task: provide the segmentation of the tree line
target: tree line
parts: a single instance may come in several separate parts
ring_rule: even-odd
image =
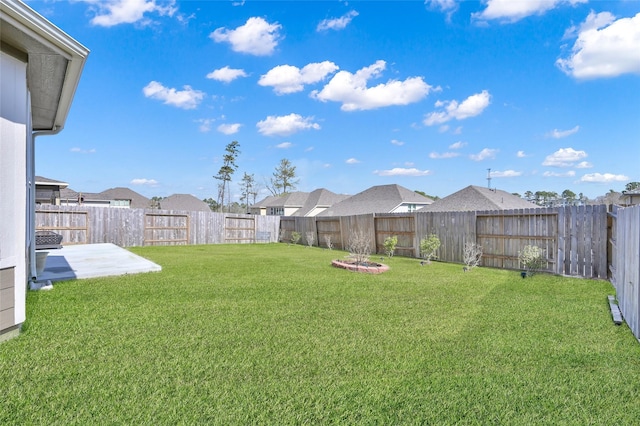
[[[513,193],[513,195],[523,198],[539,206],[550,207],[572,205],[603,204],[613,204],[617,203],[620,196],[626,192],[640,189],[640,182],[629,182],[621,193],[612,189],[606,194],[591,200],[582,193],[577,194],[569,189],[564,190],[559,194],[554,191],[527,191],[522,195],[518,193]]]

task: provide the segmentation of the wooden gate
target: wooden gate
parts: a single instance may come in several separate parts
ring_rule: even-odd
[[[253,217],[243,217],[225,216],[225,243],[252,243],[256,242],[255,221]]]
[[[184,245],[189,244],[190,219],[188,214],[150,213],[145,213],[144,218],[144,236],[143,245]]]
[[[328,243],[330,243],[332,248],[341,250],[344,249],[342,245],[340,218],[336,217],[320,218],[316,217],[316,224],[318,240],[318,246],[328,248]]]

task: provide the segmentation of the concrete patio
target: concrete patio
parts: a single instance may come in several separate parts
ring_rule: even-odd
[[[114,244],[104,243],[102,244],[95,244],[64,246],[58,250],[49,250],[43,273],[39,274],[37,280],[39,282],[92,278],[149,272],[161,271],[162,267],[152,262]]]

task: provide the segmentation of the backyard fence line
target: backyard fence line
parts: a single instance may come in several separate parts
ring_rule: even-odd
[[[63,206],[41,205],[36,208],[36,230],[50,230],[63,235],[62,245],[106,243],[112,243],[122,247],[158,245],[179,245],[268,242],[277,242],[280,228],[280,216],[262,216],[209,212],[197,211],[175,211],[148,209],[111,208],[88,206]]]
[[[611,215],[613,222],[610,244],[612,250],[611,281],[615,289],[621,313],[636,338],[640,340],[640,291],[639,287],[640,281],[640,205],[616,209]]]
[[[536,208],[513,210],[457,212],[428,212],[373,214],[333,217],[281,217],[280,241],[289,241],[292,232],[297,231],[302,235],[301,244],[307,244],[307,233],[313,233],[314,245],[327,248],[326,237],[330,237],[333,247],[346,250],[351,232],[364,232],[371,241],[371,253],[384,253],[384,239],[395,235],[398,239],[396,254],[409,257],[420,257],[420,240],[431,234],[436,234],[442,243],[436,254],[438,259],[447,262],[462,263],[465,243],[475,243],[483,247],[482,266],[510,269],[519,269],[518,254],[527,245],[535,245],[543,249],[547,261],[546,270],[555,274],[604,279],[608,279],[608,265],[607,246],[609,225],[607,205],[593,206],[571,206],[551,208]]]

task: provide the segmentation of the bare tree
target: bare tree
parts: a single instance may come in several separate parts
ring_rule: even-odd
[[[326,235],[324,236],[326,248],[330,250],[334,249],[333,248],[333,245],[331,239],[331,235]]]
[[[471,242],[467,242],[464,247],[463,260],[466,266],[464,267],[465,272],[470,270],[479,265],[483,252],[482,247],[475,243]]]
[[[362,231],[353,230],[350,234],[347,248],[349,252],[349,258],[353,260],[357,264],[361,264],[367,262],[369,258],[371,251],[371,241],[370,237],[366,232]]]
[[[314,243],[315,239],[315,233],[312,231],[307,231],[305,234],[306,240],[308,247],[312,247]]]

